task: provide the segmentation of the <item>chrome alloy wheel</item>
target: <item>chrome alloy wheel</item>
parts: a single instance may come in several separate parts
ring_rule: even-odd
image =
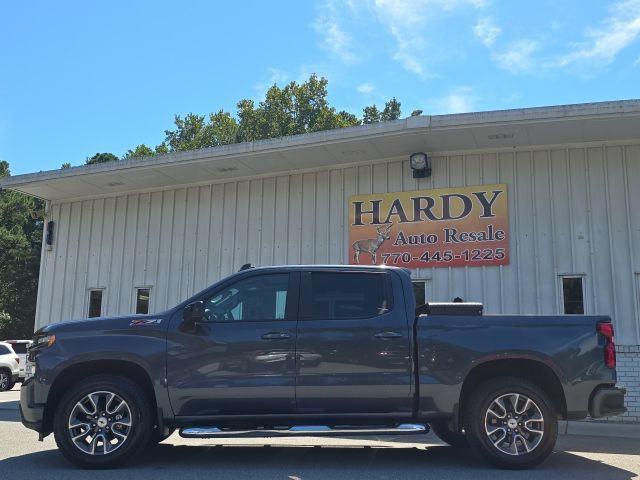
[[[87,454],[94,455],[104,455],[112,453],[123,445],[127,440],[132,430],[132,416],[130,408],[124,399],[115,393],[107,391],[97,391],[86,395],[79,400],[73,408],[69,417],[68,428],[71,440],[78,449]]]
[[[485,414],[485,432],[490,441],[500,452],[510,455],[521,455],[529,453],[536,449],[544,436],[544,420],[540,409],[533,400],[522,394],[514,393],[507,393],[493,400]]]
[[[0,391],[2,391],[7,390],[10,382],[9,375],[4,372],[5,371],[0,371]]]

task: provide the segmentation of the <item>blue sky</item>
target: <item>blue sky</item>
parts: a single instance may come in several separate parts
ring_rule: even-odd
[[[172,127],[173,114],[208,113],[222,108],[233,112],[240,98],[260,99],[269,84],[305,80],[313,72],[328,78],[331,105],[360,115],[363,107],[375,102],[380,106],[393,95],[402,102],[403,116],[420,107],[425,115],[634,98],[640,98],[640,0],[566,0],[562,1],[470,0],[386,0],[246,1],[222,2],[200,1],[111,1],[96,2],[31,0],[27,2],[5,2],[0,11],[0,158],[9,161],[14,174],[59,168],[64,161],[77,165],[96,152],[111,152],[120,155],[138,144],[156,145],[164,139],[164,130]]]

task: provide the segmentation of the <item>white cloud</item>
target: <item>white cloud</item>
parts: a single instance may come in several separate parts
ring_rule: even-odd
[[[282,86],[282,85],[290,80],[290,76],[289,73],[283,70],[271,67],[268,68],[269,75],[268,79],[259,82],[254,84],[253,88],[256,93],[258,100],[262,100],[264,97],[268,89],[275,84]]]
[[[402,67],[411,72],[424,77],[426,68],[425,61],[428,56],[425,32],[428,31],[427,24],[438,16],[439,11],[450,12],[465,7],[481,8],[487,5],[487,0],[373,0],[372,7],[378,18],[379,22],[387,28],[396,41],[396,47],[393,57]]]
[[[435,108],[436,109],[435,114],[463,113],[475,111],[477,108],[477,103],[479,98],[474,92],[473,88],[466,86],[461,86],[453,89],[446,95],[434,102]]]
[[[494,54],[493,57],[500,67],[515,73],[523,72],[531,70],[534,65],[534,61],[532,58],[533,53],[538,49],[538,44],[535,40],[527,39],[521,39],[512,44],[505,50],[499,53]]]
[[[354,53],[352,47],[352,39],[350,35],[342,29],[339,23],[334,2],[330,0],[326,2],[322,9],[323,11],[316,19],[313,26],[316,31],[321,37],[321,47],[347,64],[353,63],[358,59]]]
[[[588,41],[575,44],[573,50],[560,58],[557,62],[558,66],[567,66],[571,64],[588,62],[594,63],[598,66],[606,66],[613,62],[620,51],[624,49],[637,39],[640,34],[640,0],[626,0],[615,3],[611,8],[611,15],[604,20],[602,28],[587,31]]]
[[[369,83],[363,83],[359,85],[356,88],[358,92],[368,94],[373,92],[375,88],[373,84]]]
[[[498,27],[490,17],[481,17],[473,28],[474,35],[487,47],[491,46],[501,31],[500,27]]]

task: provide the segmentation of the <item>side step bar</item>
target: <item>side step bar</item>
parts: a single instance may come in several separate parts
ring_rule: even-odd
[[[380,435],[425,434],[429,432],[428,424],[401,424],[394,427],[369,427],[349,426],[331,427],[322,425],[285,427],[281,428],[250,430],[240,430],[222,429],[215,427],[194,427],[182,428],[179,433],[182,438],[244,438],[277,437],[308,436]]]

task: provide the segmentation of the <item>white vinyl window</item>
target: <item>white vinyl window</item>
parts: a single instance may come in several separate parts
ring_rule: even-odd
[[[426,279],[415,279],[417,280],[412,280],[412,284],[414,292],[414,296],[416,301],[416,306],[422,305],[426,303],[430,300],[432,301],[430,289],[431,284],[430,280]]]
[[[585,300],[584,275],[562,275],[560,278],[560,283],[562,303],[562,313],[567,314],[585,314]]]
[[[136,287],[136,293],[135,314],[149,314],[150,297],[151,287],[147,286],[142,287]]]
[[[103,309],[104,293],[105,289],[101,288],[94,289],[89,289],[88,294],[88,317],[91,318],[95,317],[99,317],[103,315]]]

